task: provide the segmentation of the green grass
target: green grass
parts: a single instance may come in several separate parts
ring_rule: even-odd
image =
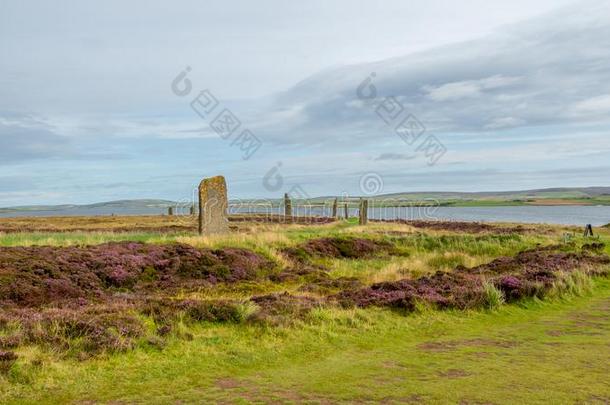
[[[577,402],[602,403],[610,398],[607,376],[610,372],[610,281],[596,280],[594,288],[584,296],[546,302],[530,301],[519,306],[509,305],[492,312],[425,312],[419,315],[405,316],[385,310],[315,310],[305,322],[294,327],[272,328],[238,325],[206,325],[195,328],[193,341],[173,341],[162,351],[144,347],[129,353],[81,362],[74,360],[55,360],[36,349],[28,349],[8,379],[0,379],[0,403],[63,403],[77,401],[148,403],[195,403],[219,401],[239,402],[350,401],[408,401],[430,403],[573,403]]]
[[[107,242],[122,241],[134,241],[155,243],[172,242],[178,237],[188,235],[186,234],[172,234],[170,235],[158,233],[134,232],[64,232],[47,233],[45,232],[24,232],[22,233],[11,233],[0,235],[0,246],[20,246],[43,245],[63,246],[89,244],[98,244]]]

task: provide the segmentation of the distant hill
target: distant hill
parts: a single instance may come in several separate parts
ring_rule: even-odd
[[[372,200],[389,200],[416,201],[435,200],[446,206],[483,205],[587,205],[610,205],[610,187],[587,187],[583,188],[556,188],[510,191],[478,192],[427,191],[392,193],[365,197]],[[315,197],[312,201],[322,201],[336,198],[334,196]],[[360,196],[352,196],[353,200]]]
[[[392,199],[415,202],[429,200],[435,200],[446,206],[513,205],[610,205],[610,187],[586,187],[582,188],[555,188],[513,191],[479,192],[453,192],[449,191],[409,192],[395,193],[372,196],[366,196],[366,198],[375,200]],[[24,216],[28,212],[59,212],[63,213],[95,211],[105,213],[115,212],[120,213],[161,213],[169,207],[178,204],[170,200],[150,199],[135,199],[133,200],[120,200],[81,205],[35,205],[0,208],[0,214],[19,213]],[[335,198],[335,196],[312,197],[310,201],[319,203]],[[281,203],[281,198],[263,200],[257,199],[248,200],[253,202],[260,201]],[[356,199],[360,196],[352,196],[351,199]]]
[[[177,203],[167,200],[145,199],[136,199],[134,200],[121,200],[80,205],[71,204],[57,205],[35,205],[0,208],[0,213],[38,211],[61,211],[80,210],[113,209],[122,210],[127,209],[131,210],[146,209],[163,209],[176,204]]]
[[[583,188],[553,188],[515,191],[474,192],[434,192],[436,191],[426,192],[396,193],[383,195],[379,197],[395,197],[430,196],[436,198],[529,198],[581,198],[606,196],[610,196],[610,187],[587,187]]]

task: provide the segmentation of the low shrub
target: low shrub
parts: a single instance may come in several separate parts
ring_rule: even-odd
[[[0,350],[0,374],[4,374],[4,375],[8,374],[10,370],[16,361],[18,357],[14,352],[10,351],[4,351]]]
[[[593,282],[590,276],[583,272],[580,271],[576,272],[562,273],[553,284],[551,294],[559,297],[570,296],[581,296],[590,293],[593,287]]]
[[[483,284],[485,300],[484,306],[488,309],[492,310],[497,309],[504,304],[505,300],[504,293],[499,289],[492,283],[486,280]]]
[[[446,254],[435,256],[428,260],[428,265],[435,269],[447,269],[465,265],[465,258],[463,254],[455,253],[444,253]]]
[[[342,238],[338,237],[329,237],[325,238],[310,239],[302,245],[284,249],[283,253],[292,259],[299,262],[306,262],[312,257],[344,258],[357,259],[371,257],[377,254],[395,252],[395,248],[392,243],[385,241],[378,241],[364,238],[346,237]]]
[[[225,301],[207,301],[187,300],[189,301],[184,301],[178,306],[184,313],[188,320],[196,322],[229,322],[238,323],[244,320],[242,308],[237,303]]]
[[[293,323],[297,320],[302,319],[308,314],[310,310],[320,304],[320,300],[311,297],[299,296],[295,296],[288,293],[283,293],[279,294],[270,294],[251,298],[251,302],[255,303],[259,309],[248,318],[254,322],[274,325],[287,324]]]

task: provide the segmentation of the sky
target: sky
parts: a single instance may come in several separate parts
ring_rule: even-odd
[[[603,1],[404,1],[319,0],[299,2],[275,0],[249,1],[66,1],[0,0],[0,206],[99,202],[119,199],[158,198],[187,201],[202,178],[221,174],[226,176],[230,198],[276,198],[287,192],[297,196],[344,195],[354,196],[417,191],[484,191],[563,187],[610,186],[610,4]]]

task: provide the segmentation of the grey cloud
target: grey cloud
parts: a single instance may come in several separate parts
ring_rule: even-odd
[[[373,63],[349,66],[321,73],[301,82],[276,98],[275,108],[265,113],[279,117],[287,111],[294,112],[284,120],[279,120],[272,126],[262,124],[258,129],[262,135],[278,143],[308,144],[342,142],[346,139],[363,140],[394,136],[391,129],[374,112],[375,105],[367,105],[356,99],[356,89],[372,72],[376,73],[373,83],[377,90],[378,100],[393,95],[430,130],[436,133],[494,131],[510,128],[578,123],[610,123],[610,4],[599,2],[586,2],[508,27],[487,38],[451,45],[402,57]]]
[[[37,159],[60,158],[64,158],[70,156],[69,142],[66,138],[58,135],[43,126],[28,126],[8,125],[0,123],[0,164],[20,162]]]
[[[14,164],[37,160],[47,160],[51,159],[72,160],[92,159],[97,160],[114,160],[128,158],[125,153],[108,150],[99,150],[98,148],[81,143],[75,144],[73,138],[59,134],[55,128],[42,119],[33,115],[10,112],[0,112],[0,165]]]

